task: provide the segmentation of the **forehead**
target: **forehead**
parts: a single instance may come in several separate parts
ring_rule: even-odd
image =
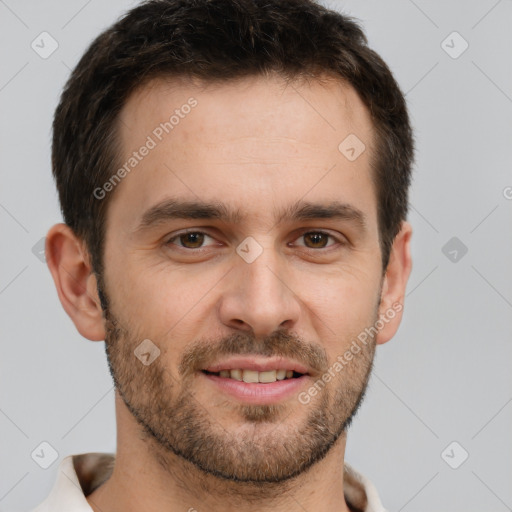
[[[260,76],[222,83],[207,84],[182,80],[154,80],[135,91],[127,101],[119,117],[119,136],[121,144],[121,162],[129,171],[118,186],[112,199],[114,209],[125,203],[131,204],[126,220],[135,223],[143,211],[169,196],[227,203],[245,211],[249,218],[261,217],[266,212],[276,211],[276,204],[291,205],[300,199],[337,201],[356,194],[361,210],[375,210],[375,198],[370,172],[370,157],[374,143],[372,123],[368,111],[353,88],[333,79],[287,82],[279,76]],[[340,149],[346,139],[354,136],[365,149],[357,159],[351,161]],[[131,160],[134,166],[125,165]]]
[[[204,115],[199,121],[204,128],[215,124],[237,134],[245,133],[255,136],[263,126],[266,133],[282,132],[285,127],[294,135],[306,134],[308,140],[316,133],[319,139],[323,137],[322,129],[328,128],[339,135],[347,128],[352,128],[363,136],[372,135],[366,132],[372,123],[367,109],[353,87],[342,81],[326,75],[317,79],[300,77],[288,81],[275,72],[267,76],[253,76],[224,81],[206,82],[194,79],[160,77],[149,81],[136,89],[128,98],[120,114],[119,128],[122,141],[127,149],[139,127],[140,136],[149,131],[154,121],[169,121],[170,116],[183,108],[193,96],[200,108],[193,111],[220,115],[207,119]],[[199,126],[189,122],[178,131],[185,135]],[[269,125],[267,121],[280,119],[280,125]],[[316,122],[308,128],[304,122],[311,121],[314,116]],[[211,138],[218,134],[211,132],[204,135]],[[236,113],[237,119],[229,116]],[[303,123],[295,123],[298,119]]]

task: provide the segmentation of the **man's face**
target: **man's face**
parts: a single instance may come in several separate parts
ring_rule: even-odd
[[[362,399],[373,360],[374,340],[360,346],[361,350],[341,370],[332,366],[363,330],[377,320],[382,278],[375,190],[369,173],[373,131],[368,113],[354,90],[336,82],[286,85],[280,78],[258,78],[202,89],[197,86],[156,81],[132,95],[121,113],[122,166],[138,151],[128,173],[117,186],[108,210],[104,263],[104,290],[109,300],[106,344],[109,362],[119,392],[129,410],[165,456],[173,451],[203,470],[225,478],[246,481],[281,481],[296,475],[323,457],[343,432]],[[356,160],[347,158],[337,147],[348,135],[355,134],[367,147]],[[218,213],[195,207],[177,215],[185,201],[213,205]],[[346,204],[336,216],[319,210]],[[167,133],[161,126],[178,110]],[[307,391],[317,382],[317,393]],[[331,378],[322,380],[330,368]]]

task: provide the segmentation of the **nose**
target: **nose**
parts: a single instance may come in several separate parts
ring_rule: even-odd
[[[301,304],[294,290],[288,265],[283,261],[272,250],[267,248],[253,261],[249,263],[235,254],[235,267],[229,274],[226,287],[223,291],[220,301],[219,313],[221,322],[232,329],[251,331],[258,338],[267,336],[279,329],[294,329],[298,321],[301,309]]]

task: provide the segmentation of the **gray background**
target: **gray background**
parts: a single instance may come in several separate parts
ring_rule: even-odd
[[[407,97],[418,146],[409,219],[413,226],[413,271],[408,285],[404,320],[396,337],[377,351],[376,365],[366,400],[349,433],[346,460],[373,481],[389,511],[512,511],[512,373],[509,366],[512,360],[512,182],[510,145],[512,132],[512,1],[355,1],[323,2],[362,21],[370,43],[391,67]],[[90,41],[136,2],[91,0],[53,1],[0,1],[1,66],[0,87],[1,120],[0,209],[2,244],[0,267],[1,346],[0,369],[0,510],[25,511],[40,502],[52,488],[60,460],[67,454],[91,451],[115,451],[114,393],[102,342],[92,343],[80,337],[59,303],[49,271],[32,250],[55,222],[61,219],[50,171],[51,118],[65,80]],[[58,459],[47,469],[40,468],[30,455],[45,440],[58,452]],[[48,31],[60,47],[44,60],[30,46],[42,31]],[[455,59],[464,42],[452,34],[456,30],[470,46]],[[470,457],[454,470],[462,461],[466,450]]]

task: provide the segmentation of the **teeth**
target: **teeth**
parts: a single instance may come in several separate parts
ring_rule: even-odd
[[[231,376],[231,378],[239,381],[243,381],[243,375],[242,370],[238,369],[235,369],[231,370],[226,370],[227,374],[228,372],[228,377]]]
[[[255,383],[259,382],[259,372],[250,370],[243,370],[243,381],[247,383]]]
[[[277,381],[276,376],[276,370],[272,370],[274,371],[269,371],[259,372],[259,382],[262,383],[269,383]]]
[[[226,378],[230,378],[248,383],[271,383],[280,380],[288,379],[293,377],[293,371],[283,369],[264,371],[260,372],[252,370],[233,369],[231,370],[221,370],[219,373],[220,377]]]

